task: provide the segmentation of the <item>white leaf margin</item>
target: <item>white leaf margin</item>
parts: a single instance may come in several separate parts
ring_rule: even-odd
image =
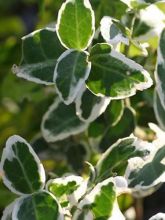
[[[61,19],[63,12],[65,9],[67,4],[70,3],[74,4],[76,3],[74,2],[78,0],[66,0],[67,1],[63,3],[59,11],[57,19],[57,23],[56,27],[57,31],[57,35],[61,43],[65,48],[69,49],[71,48],[68,48],[62,40],[58,31],[59,29]],[[90,0],[83,0],[84,2],[84,6],[91,11],[92,25],[92,31],[93,33],[90,38],[86,47],[81,49],[84,50],[92,43],[92,42],[95,32],[95,15],[91,5],[89,1]]]
[[[45,121],[48,119],[51,112],[58,108],[59,104],[61,103],[60,99],[56,99],[54,103],[50,106],[48,110],[43,117],[41,125],[41,130],[44,138],[49,142],[55,142],[59,140],[62,140],[72,135],[75,135],[84,131],[89,125],[88,123],[83,123],[82,121],[82,125],[78,128],[75,129],[74,127],[69,130],[71,131],[64,132],[55,136],[49,131],[51,130],[46,129],[44,126]],[[76,113],[75,114],[76,116]]]
[[[11,215],[12,218],[12,213],[16,202],[17,202],[18,199],[17,199],[15,200],[11,203],[4,209],[3,214],[1,220],[8,220],[8,215]]]
[[[54,82],[49,82],[45,81],[33,76],[29,75],[27,70],[29,67],[29,71],[34,68],[42,67],[40,68],[47,67],[50,63],[54,63],[56,61],[52,59],[51,61],[49,58],[49,60],[42,62],[40,62],[36,64],[25,64],[24,63],[25,67],[17,66],[15,63],[12,67],[12,71],[16,76],[27,80],[38,84],[49,85],[54,85]],[[32,37],[37,33],[43,30],[48,30],[54,32],[56,32],[56,28],[44,27],[46,28],[36,30],[29,34],[23,37],[22,36],[22,40],[24,40],[29,37]],[[23,50],[22,52],[22,57],[23,55]],[[52,75],[53,77],[53,72]]]
[[[112,18],[108,16],[104,16],[101,20],[100,24],[100,28],[101,34],[105,41],[110,44],[114,45],[114,46],[121,42],[127,45],[129,45],[129,39],[127,37],[123,36],[122,32],[117,34],[114,38],[111,38],[110,35],[110,29],[112,24],[113,26],[113,23]]]
[[[89,76],[91,69],[91,62],[90,62],[87,60],[86,59],[87,64],[85,73],[83,78],[80,78],[78,83],[77,84],[75,88],[75,86],[71,86],[70,89],[70,91],[67,99],[64,99],[62,95],[62,94],[58,88],[57,84],[56,87],[56,91],[62,101],[67,105],[71,104],[75,99],[79,91],[82,87]],[[77,50],[69,49],[65,51],[58,59],[55,67],[53,79],[54,83],[56,83],[56,81],[58,74],[58,66],[61,61],[66,57],[73,52],[77,52],[75,51]],[[80,51],[80,53],[83,53],[87,55],[88,58],[89,53],[85,51]]]
[[[157,213],[157,214],[153,216],[150,218],[148,219],[151,220],[165,220],[165,213]]]
[[[118,52],[113,49],[112,49],[109,55],[121,61],[121,62],[125,64],[133,70],[135,70],[140,71],[143,76],[145,77],[146,81],[147,82],[141,82],[135,85],[127,96],[126,95],[122,96],[115,97],[111,97],[111,100],[115,100],[127,98],[132,96],[136,94],[137,90],[142,91],[149,88],[153,85],[153,81],[148,72],[139,64],[132,60],[128,58],[123,54]]]
[[[58,209],[59,215],[57,220],[64,220],[64,214],[63,214],[64,212],[57,200],[54,195],[49,192],[48,192],[45,190],[29,195],[26,195],[22,196],[19,198],[17,200],[14,206],[14,208],[12,214],[12,219],[15,220],[21,220],[19,219],[18,219],[17,215],[19,211],[21,205],[23,204],[24,200],[25,199],[32,196],[32,195],[42,193],[46,193],[52,197],[56,202],[58,205]]]
[[[12,145],[17,143],[18,142],[24,143],[28,148],[30,153],[31,153],[36,163],[38,168],[38,172],[40,177],[40,179],[42,183],[41,189],[43,189],[45,184],[46,177],[45,175],[45,171],[43,166],[40,161],[38,157],[30,145],[26,140],[21,137],[17,135],[12,135],[14,136],[9,137],[6,143],[6,145],[4,149],[3,149],[1,162],[0,165],[0,169],[1,169],[3,174],[2,177],[4,184],[13,192],[19,195],[24,195],[24,193],[22,193],[17,190],[12,186],[12,182],[5,176],[5,172],[3,168],[4,164],[6,159],[10,161],[12,161],[13,158],[17,158],[16,157],[12,149],[11,150]]]
[[[83,87],[79,92],[77,96],[75,101],[76,107],[76,113],[79,118],[83,121],[89,123],[93,121],[103,113],[106,109],[109,104],[110,104],[111,98],[103,96],[104,95],[100,95],[100,102],[95,104],[93,107],[89,117],[87,119],[83,118],[82,113],[83,115],[83,112],[81,108],[82,102],[82,98],[83,94],[88,88],[87,86],[83,86]],[[98,95],[96,95],[90,90],[91,94],[92,92],[94,96],[98,97]]]

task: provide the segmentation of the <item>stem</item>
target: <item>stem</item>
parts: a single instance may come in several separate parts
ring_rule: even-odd
[[[135,206],[134,204],[136,215],[136,220],[143,220],[143,199],[139,198],[138,198],[136,199],[135,200]]]

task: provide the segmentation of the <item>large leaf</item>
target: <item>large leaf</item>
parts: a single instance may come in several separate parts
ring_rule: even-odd
[[[133,191],[147,190],[148,189],[154,187],[158,184],[164,182],[165,168],[165,146],[162,147],[154,152],[154,150],[149,159],[147,160],[146,161],[139,157],[130,159],[129,162],[126,172],[126,176],[128,180],[128,186],[133,189]]]
[[[98,162],[96,166],[96,170],[97,178],[95,181],[100,182],[105,179],[111,177],[115,174],[119,175],[123,175],[127,166],[127,163],[128,159],[139,156],[140,157],[145,157],[150,153],[152,145],[146,142],[142,141],[137,138],[133,136],[132,137],[124,138],[117,141],[116,143],[109,147],[109,148],[101,157]]]
[[[49,109],[44,116],[43,119],[41,127],[44,138],[49,142],[54,142],[58,140],[61,140],[70,136],[70,135],[74,135],[80,133],[85,130],[88,126],[88,124],[81,121],[80,120],[76,114],[75,109],[75,105],[73,104],[67,106],[61,102],[58,98],[53,105],[51,105]]]
[[[112,18],[108,16],[104,16],[101,21],[100,24],[101,25],[100,28],[101,34],[106,42],[112,44],[116,46],[117,44],[121,42],[127,45],[129,44],[129,40],[125,35],[123,32],[125,31],[124,29],[122,33],[121,27],[123,29],[125,28],[121,26],[118,20],[112,19]]]
[[[157,69],[155,73],[156,82],[156,86],[158,94],[160,98],[160,100],[162,104],[163,108],[165,108],[165,73],[164,75],[165,69],[165,28],[162,32],[160,39],[158,51],[157,65]]]
[[[121,99],[135,95],[137,90],[143,90],[149,88],[152,84],[152,80],[150,77],[148,72],[144,70],[142,66],[127,58],[122,54],[115,51],[111,48],[111,46],[105,43],[101,43],[103,44],[98,44],[93,47],[91,51],[89,60],[92,62],[92,66],[91,71],[87,84],[90,89],[96,94],[101,94],[110,97],[114,99]]]
[[[20,136],[14,135],[9,138],[6,143],[6,147],[4,149],[2,154],[1,165],[3,175],[2,177],[5,185],[13,192],[17,194],[29,194],[34,192],[43,188],[45,183],[45,172],[43,167],[39,159],[35,153],[30,145],[22,138]]]
[[[101,219],[110,219],[108,220],[115,219],[121,220],[125,219],[121,212],[120,211],[116,200],[117,194],[116,189],[116,185],[112,178],[109,178],[101,183],[97,184],[80,202],[78,205],[77,209],[73,216],[72,220],[78,220],[82,219],[86,220]]]
[[[94,28],[95,22],[95,20],[94,13],[91,7],[89,0],[67,0],[62,6],[59,12],[58,17],[57,26],[57,30],[58,36],[62,44],[67,48],[82,50],[88,47],[92,40],[94,34],[95,26]]]
[[[156,118],[160,126],[164,131],[165,129],[165,110],[162,105],[158,94],[157,95],[157,91],[155,91],[154,97],[154,101],[153,106],[154,104],[154,110]]]
[[[111,99],[103,96],[97,96],[91,92],[88,88],[85,87],[81,89],[76,99],[76,113],[82,121],[90,122],[93,121],[103,113],[109,104]]]
[[[54,74],[54,81],[56,85],[57,91],[60,97],[65,103],[65,104],[69,104],[73,102],[77,95],[77,94],[85,82],[89,75],[91,67],[91,63],[87,61],[88,57],[88,56],[87,52],[78,51],[72,50],[67,50],[67,51],[63,53],[57,61],[57,63]]]
[[[35,31],[28,35],[22,38],[22,57],[20,66],[13,65],[13,71],[17,76],[37,83],[49,85],[49,84],[53,84],[53,77],[55,65],[58,58],[64,50],[58,39],[56,32],[56,30],[51,28],[47,28]]]
[[[112,127],[111,125],[107,127],[107,128],[104,134],[100,143],[100,147],[103,151],[105,150],[111,145],[116,142],[119,138],[123,138],[129,136],[134,131],[135,127],[135,119],[133,110],[130,108],[125,108],[122,116],[120,120],[116,125]]]
[[[47,219],[52,220],[63,220],[64,218],[61,212],[61,209],[58,203],[53,195],[45,191],[41,191],[27,196],[21,197],[16,203],[13,210],[12,219],[23,220],[43,220]]]

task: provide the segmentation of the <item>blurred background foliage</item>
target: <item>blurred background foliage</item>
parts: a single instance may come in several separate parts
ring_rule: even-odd
[[[40,133],[40,125],[43,115],[54,99],[54,92],[53,88],[35,84],[16,77],[11,71],[12,65],[20,62],[21,54],[21,37],[31,32],[36,29],[44,27],[48,25],[55,25],[58,11],[63,1],[59,0],[0,0],[0,155],[4,146],[5,142],[10,135],[17,134],[23,137],[32,143],[36,152],[42,160],[49,176],[60,175],[66,172],[70,172],[74,171],[81,174],[83,169],[87,173],[89,168],[85,165],[84,160],[89,160],[95,164],[98,156],[95,152],[95,139],[106,130],[111,139],[111,144],[119,138],[124,137],[135,130],[135,133],[143,139],[152,140],[153,134],[148,127],[148,122],[156,122],[153,110],[153,88],[143,92],[139,93],[131,98],[129,104],[133,109],[134,118],[126,123],[130,113],[126,112],[126,121],[122,120],[118,124],[114,124],[116,108],[120,111],[120,103],[116,104],[114,101],[111,112],[106,111],[106,115],[101,116],[91,124],[88,130],[88,134],[79,135],[75,137],[71,137],[66,140],[52,144],[49,144],[44,141]],[[91,0],[96,16],[96,25],[98,26],[103,15],[108,15],[120,19],[125,13],[127,6],[118,0]],[[131,49],[127,51],[129,56],[145,67],[153,76],[156,60],[156,54],[157,40],[150,42],[150,47],[148,48],[149,58],[144,57],[135,45],[131,45]],[[9,192],[3,185],[0,179],[0,212],[2,213],[3,208],[13,199],[14,195]],[[134,202],[132,198],[123,196],[120,200],[120,205],[124,211]],[[109,131],[106,124],[102,123],[103,117],[112,119]],[[106,143],[106,136],[102,141]],[[89,136],[91,141],[89,142],[87,135]]]

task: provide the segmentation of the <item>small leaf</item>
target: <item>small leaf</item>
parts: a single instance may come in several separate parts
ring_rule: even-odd
[[[125,174],[128,180],[128,186],[133,189],[133,191],[147,190],[148,189],[154,187],[158,184],[164,182],[165,166],[165,146],[164,146],[159,149],[154,151],[153,152],[149,158],[147,161],[146,159],[146,161],[140,158],[139,157],[130,159],[129,162],[126,172],[126,174]]]
[[[97,96],[91,92],[88,88],[84,86],[85,87],[81,89],[76,99],[76,113],[81,120],[87,122],[91,122],[93,121],[103,113],[109,104],[111,99],[103,96]]]
[[[139,156],[140,157],[146,157],[150,153],[152,145],[146,142],[142,141],[137,138],[133,136],[127,138],[119,139],[116,143],[109,147],[99,160],[96,166],[96,171],[97,175],[96,182],[100,182],[107,178],[111,177],[115,174],[119,175],[123,175],[127,166],[127,163],[128,159]]]
[[[87,52],[78,51],[72,50],[67,50],[67,51],[63,53],[57,61],[57,62],[54,74],[54,82],[55,82],[58,94],[65,104],[69,104],[73,102],[82,86],[84,85],[85,81],[88,77],[90,72],[91,67],[91,63],[87,61],[88,57],[88,56]]]
[[[63,214],[61,212],[61,208],[53,195],[45,191],[41,191],[27,196],[21,197],[16,203],[14,207],[12,218],[12,219],[23,220],[43,220],[47,219],[52,220],[64,220]]]
[[[100,143],[100,148],[102,151],[106,150],[109,146],[116,142],[119,138],[123,138],[129,136],[134,131],[135,127],[135,122],[134,111],[130,108],[125,108],[122,116],[119,122],[113,127],[112,128],[110,124],[109,128],[108,126],[105,133],[104,134]]]
[[[49,191],[54,195],[57,197],[60,197],[64,195],[69,195],[73,193],[79,187],[82,182],[83,178],[79,176],[69,175],[71,176],[65,176],[61,178],[58,178],[51,180],[48,181],[46,186]]]
[[[164,27],[164,22],[165,16],[163,12],[155,5],[149,5],[151,6],[147,7],[144,9],[139,10],[136,16],[134,23],[132,36],[136,41],[145,42],[150,40],[155,37],[155,38],[159,36],[161,32]],[[154,19],[151,18],[151,14],[155,14]],[[128,13],[125,17],[125,18],[127,17],[128,19]],[[153,46],[152,44],[151,46]]]
[[[165,28],[162,32],[160,39],[158,51],[157,65],[157,69],[155,73],[156,82],[156,86],[159,97],[162,105],[165,110],[165,79],[164,75],[165,69]]]
[[[47,184],[47,189],[54,195],[59,199],[64,196],[67,196],[66,200],[69,201],[71,206],[75,205],[77,204],[79,199],[85,194],[87,186],[87,181],[85,181],[82,177],[73,175],[68,175],[70,176],[65,176],[61,178],[57,178],[52,180],[49,180]]]
[[[104,16],[101,21],[100,24],[100,29],[102,36],[107,43],[114,45],[116,45],[121,42],[127,45],[129,45],[129,40],[125,35],[120,28],[121,25],[120,25],[119,21],[108,16]],[[122,27],[123,29],[125,28],[123,27]]]
[[[153,102],[154,108],[154,110],[156,118],[160,126],[164,131],[165,129],[165,110],[162,105],[158,94],[157,95],[157,91],[155,89],[154,100],[154,104]]]
[[[81,50],[83,50],[87,48],[91,42],[94,34],[95,29],[94,24],[95,26],[95,18],[94,13],[90,4],[89,0],[68,0],[64,3],[63,3],[58,15],[57,28],[57,33],[60,40],[63,45],[67,48]]]
[[[87,84],[89,88],[93,92],[98,95],[101,94],[112,98],[113,99],[121,99],[132,96],[136,94],[137,90],[143,90],[149,88],[152,84],[152,80],[148,72],[144,70],[142,66],[127,58],[122,54],[112,49],[110,45],[104,43],[102,44],[97,44],[92,48],[89,60],[92,62],[91,72],[89,76]]]
[[[29,194],[39,190],[43,189],[45,182],[45,172],[43,167],[39,159],[35,153],[30,145],[22,138],[20,136],[14,135],[9,138],[6,143],[6,146],[3,151],[2,156],[1,163],[2,171],[4,175],[2,177],[5,185],[13,192],[20,195],[21,194]]]
[[[44,116],[42,122],[41,128],[44,138],[49,142],[54,142],[58,140],[63,140],[63,139],[68,137],[71,135],[75,135],[84,131],[88,126],[88,124],[81,121],[80,120],[76,115],[75,109],[75,105],[73,104],[67,106],[61,102],[58,98],[50,107],[49,109]]]
[[[15,65],[13,67],[13,73],[14,73],[19,77],[23,78],[36,83],[42,84],[49,85],[53,84],[53,79],[54,69],[58,58],[64,50],[59,41],[56,32],[56,30],[51,28],[46,28],[39,30],[35,31],[28,35],[22,38],[22,56],[21,63],[19,67]]]
[[[116,219],[121,220],[125,219],[118,207],[118,205],[116,199],[117,195],[116,190],[116,186],[112,178],[110,178],[98,184],[91,190],[91,192],[85,196],[83,200],[81,200],[77,208],[77,210],[74,214],[72,219],[74,220],[85,219],[91,220],[96,219]]]

